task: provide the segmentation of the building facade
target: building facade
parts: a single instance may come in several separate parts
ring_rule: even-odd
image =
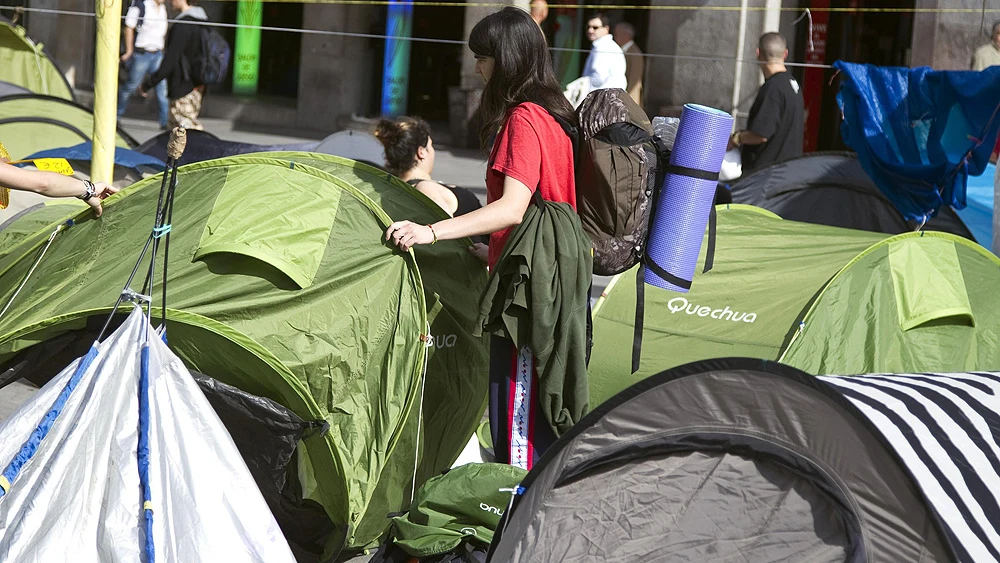
[[[790,60],[829,64],[838,59],[884,65],[927,65],[939,69],[967,69],[972,50],[988,40],[989,27],[1000,14],[957,12],[954,8],[999,10],[999,0],[946,0],[745,0],[745,10],[731,0],[592,0],[615,21],[629,20],[639,32],[636,41],[647,55],[645,85],[647,114],[677,115],[684,103],[699,103],[732,112],[744,120],[762,79],[753,57],[757,40],[764,31],[779,31],[789,40]],[[383,75],[387,13],[386,5],[264,2],[261,22],[266,26],[308,30],[304,33],[263,31],[259,41],[257,93],[236,95],[226,84],[206,98],[205,113],[258,125],[326,133],[368,122],[379,114]],[[469,123],[483,85],[475,74],[472,54],[464,44],[411,42],[405,113],[424,116],[440,130],[447,128],[453,144],[471,146],[476,136]],[[93,83],[94,20],[88,17],[32,13],[25,17],[30,36],[42,44],[79,90],[87,90]],[[803,86],[807,110],[807,149],[837,148],[839,114],[835,99],[837,84],[832,70],[795,68],[794,73]],[[541,25],[551,45],[580,51],[553,51],[557,73],[564,84],[578,75],[589,47],[583,36],[587,12],[571,0],[550,0],[549,18]],[[465,41],[476,22],[495,9],[487,6],[414,6],[411,36],[449,41]],[[239,2],[223,0],[203,3],[213,22],[237,23]],[[28,0],[29,7],[92,12],[92,0]],[[916,11],[864,11],[873,8],[912,8]],[[233,43],[236,31],[224,27],[219,31]],[[505,0],[526,9],[528,0]]]

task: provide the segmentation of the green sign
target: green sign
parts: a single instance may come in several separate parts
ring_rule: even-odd
[[[234,53],[233,88],[233,94],[253,94],[257,93],[261,34],[259,27],[262,23],[262,2],[254,0],[240,0],[238,4],[237,25]],[[248,28],[243,26],[257,26]]]

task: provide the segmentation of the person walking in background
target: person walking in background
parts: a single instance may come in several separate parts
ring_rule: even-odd
[[[743,175],[773,163],[803,154],[804,118],[804,104],[799,85],[788,71],[784,63],[788,54],[786,41],[780,33],[770,32],[760,38],[756,55],[765,80],[759,91],[751,108],[746,130],[734,132],[730,139],[728,148],[740,147]]]
[[[977,71],[981,71],[992,66],[1000,66],[1000,19],[993,24],[991,31],[991,42],[982,46],[974,52],[971,63],[971,70]]]
[[[168,15],[164,0],[134,0],[126,13],[124,35],[124,52],[120,57],[127,71],[127,75],[119,90],[117,115],[120,119],[127,109],[130,99],[146,76],[156,71],[161,65],[168,27]],[[167,83],[159,83],[155,89],[159,124],[162,131],[168,128],[168,117]]]
[[[149,90],[166,80],[170,100],[168,124],[170,128],[178,126],[188,129],[204,130],[198,119],[206,86],[196,82],[191,72],[198,58],[202,56],[201,50],[203,26],[183,23],[185,21],[208,22],[208,17],[204,9],[193,4],[196,0],[171,0],[171,5],[179,14],[167,35],[166,46],[161,65],[156,72],[144,80],[140,88],[140,93],[145,97]]]
[[[611,35],[610,22],[607,16],[602,13],[595,13],[589,19],[587,25],[587,37],[592,43],[592,48],[585,64],[582,77],[589,79],[589,91],[605,88],[626,88],[628,84],[626,78],[626,60],[622,49],[615,41]]]
[[[642,51],[635,43],[635,28],[631,23],[622,21],[616,24],[612,35],[616,43],[621,47],[626,59],[626,90],[630,97],[642,108],[643,102],[642,92],[645,60]]]

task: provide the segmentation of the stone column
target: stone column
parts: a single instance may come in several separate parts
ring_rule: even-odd
[[[911,66],[930,66],[936,70],[968,70],[974,50],[990,41],[989,35],[993,22],[999,19],[995,13],[986,13],[985,19],[979,13],[957,12],[917,13],[914,18],[911,62]],[[916,0],[916,8],[931,8],[968,9],[975,10],[1000,8],[1000,0],[947,0]]]
[[[72,88],[91,88],[93,84],[94,66],[94,42],[96,30],[94,17],[35,13],[27,14],[29,31],[28,36],[37,43],[43,43],[46,52],[68,79]],[[86,0],[31,0],[28,5],[32,8],[55,9],[83,12],[94,14],[94,2]],[[10,12],[5,12],[4,16],[9,16]]]
[[[727,111],[731,110],[736,63],[734,50],[739,32],[739,5],[727,0],[674,0],[673,4],[693,6],[690,11],[651,10],[647,44],[649,53],[709,58],[713,60],[655,57],[647,59],[645,84],[647,113],[652,117],[658,115],[678,116],[685,103],[698,103]],[[774,0],[749,0],[745,44],[741,58],[745,61],[742,67],[738,123],[743,123],[761,82],[760,70],[753,61],[756,45],[767,24],[775,21],[774,8],[783,4]],[[790,23],[801,14],[782,11],[777,28],[785,37],[793,52],[797,33],[805,34],[808,25],[805,20],[794,26]],[[698,10],[704,6],[729,6],[730,10]],[[770,13],[762,8],[772,7]]]
[[[483,79],[475,74],[475,60],[472,51],[465,46],[462,53],[460,83],[459,87],[449,89],[450,129],[454,146],[470,148],[478,146],[478,128],[471,120],[478,105],[483,87]],[[474,26],[483,18],[498,10],[494,7],[466,6],[463,39],[467,41]],[[530,0],[507,0],[508,4],[527,10]]]
[[[351,115],[367,113],[373,100],[377,103],[380,92],[374,88],[373,72],[381,73],[381,40],[328,35],[303,34],[297,106],[297,127],[330,132],[339,130]],[[373,33],[373,26],[385,10],[384,6],[305,4],[303,12],[303,29]]]
[[[911,66],[933,66],[936,48],[935,44],[936,40],[938,14],[930,12],[918,12],[914,16],[911,46]],[[938,7],[938,0],[915,0],[915,8],[922,9],[933,9]]]

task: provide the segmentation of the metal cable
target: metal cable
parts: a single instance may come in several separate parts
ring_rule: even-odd
[[[72,225],[72,221],[68,221],[58,226],[50,235],[46,244],[34,262],[18,287],[12,295],[3,309],[0,313],[0,319],[4,316],[27,283],[59,233],[61,233]]]
[[[422,7],[466,7],[501,8],[511,6],[502,2],[470,2],[427,0],[303,0],[267,0],[271,2],[286,3],[373,6],[387,6],[392,5]],[[809,8],[814,12],[859,14],[864,13],[926,14],[931,13],[971,14],[982,13],[1000,13],[1000,8],[986,8],[984,3],[984,7],[979,8],[857,7],[823,7]],[[740,5],[722,6],[673,5],[626,5],[584,4],[565,4],[551,5],[550,9],[572,9],[654,11],[683,12],[687,11],[736,12],[742,10]],[[802,8],[790,6],[771,8],[764,6],[748,6],[747,11],[760,12],[772,10],[782,12],[799,12]],[[202,0],[209,2],[230,2],[239,0]]]
[[[369,39],[391,39],[405,41],[457,45],[466,45],[466,41],[458,40],[395,36],[377,34],[322,30],[302,29],[266,26],[254,26],[215,22],[194,21],[189,19],[179,20],[168,20],[173,24],[196,25],[210,27],[255,29],[265,31],[296,33],[312,35],[335,36]],[[733,57],[722,57],[695,55],[679,55],[648,53],[643,53],[643,58],[655,58],[706,61],[756,64],[760,62],[755,59],[737,59]],[[95,17],[94,13],[88,12],[35,8],[14,8],[0,5],[0,11],[7,10],[18,10],[45,14],[68,15],[86,17]],[[789,67],[801,67],[806,68],[829,69],[834,67],[822,64],[789,62],[785,61],[785,65]],[[590,49],[582,49],[550,47],[550,51],[561,52],[568,52],[589,53]]]

